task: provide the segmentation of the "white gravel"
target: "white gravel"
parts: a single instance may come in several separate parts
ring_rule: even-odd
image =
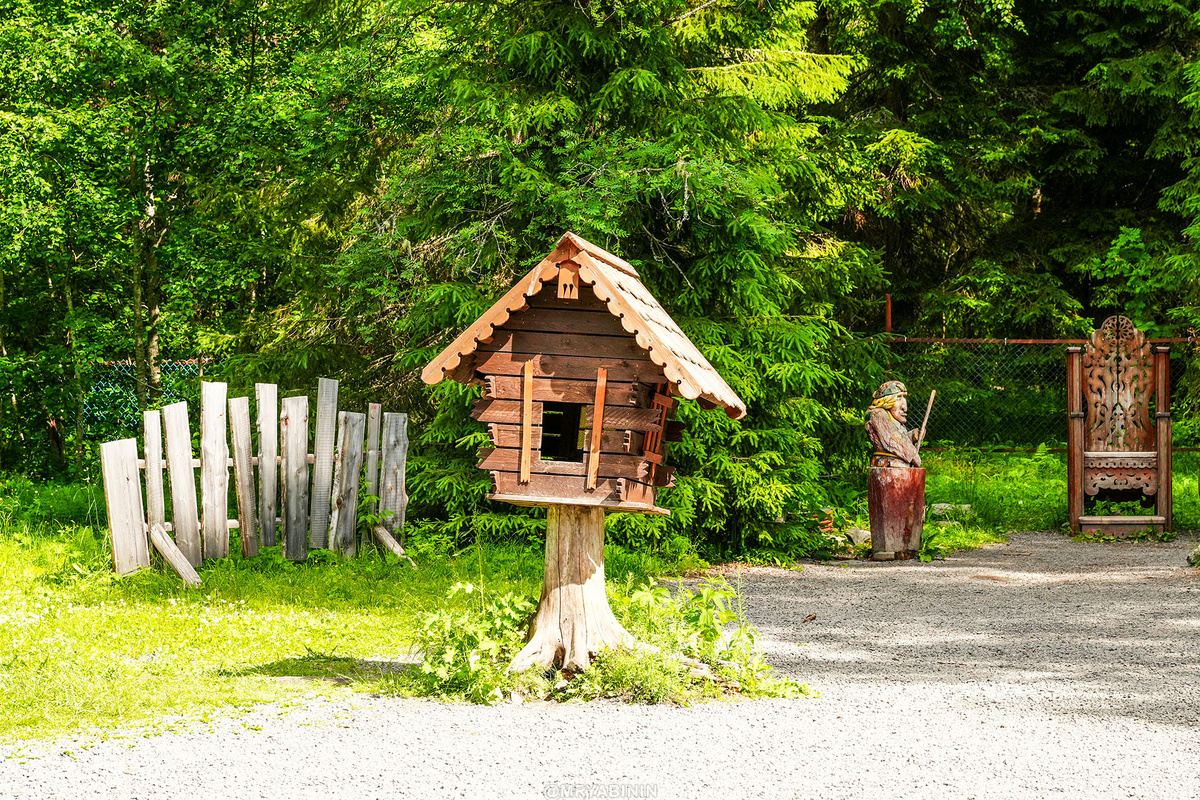
[[[1080,544],[1055,534],[1017,534],[1008,543],[930,563],[811,565],[798,572],[753,568],[741,576],[749,611],[771,663],[822,692],[818,699],[708,704],[689,708],[538,704],[489,708],[363,697],[282,712],[270,708],[182,733],[109,739],[87,748],[74,740],[13,748],[0,764],[0,798],[381,798],[601,797],[716,798],[1200,798],[1200,613],[1200,581],[1184,560],[1194,543]]]

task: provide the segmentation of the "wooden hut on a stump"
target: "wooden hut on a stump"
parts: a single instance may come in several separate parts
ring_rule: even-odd
[[[585,669],[598,648],[632,641],[610,611],[604,590],[603,539],[605,510],[667,514],[655,504],[655,489],[672,485],[673,469],[666,464],[666,442],[676,440],[682,428],[672,420],[679,397],[697,400],[703,408],[722,408],[734,420],[745,416],[745,405],[642,284],[636,270],[625,261],[569,232],[552,252],[424,369],[422,379],[432,385],[446,378],[483,386],[486,392],[471,414],[488,425],[493,447],[480,451],[480,467],[491,472],[494,485],[488,499],[548,508],[545,580],[531,641],[511,665],[515,671],[557,663],[566,669]]]

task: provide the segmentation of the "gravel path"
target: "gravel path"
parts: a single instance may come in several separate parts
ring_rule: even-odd
[[[1183,563],[1193,543],[1080,544],[1055,534],[1017,534],[1009,542],[935,563],[811,565],[798,572],[754,568],[741,577],[749,611],[771,663],[822,692],[819,699],[708,704],[690,708],[538,704],[482,708],[364,697],[282,713],[268,709],[187,733],[109,740],[85,750],[70,742],[55,744],[42,756],[14,755],[0,762],[0,798],[489,798],[493,797],[824,798],[1200,798],[1200,613],[1200,580]]]

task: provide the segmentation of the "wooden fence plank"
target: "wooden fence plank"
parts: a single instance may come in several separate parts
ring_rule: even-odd
[[[136,438],[103,443],[100,450],[103,479],[115,570],[120,576],[150,565],[139,471]]]
[[[302,561],[307,558],[308,546],[308,521],[307,516],[309,487],[308,450],[308,398],[304,396],[285,398],[282,403],[281,425],[283,488],[282,503],[285,544],[284,549],[285,557],[293,561]]]
[[[228,466],[229,450],[226,435],[226,408],[227,384],[217,382],[201,382],[201,523],[203,538],[203,555],[205,559],[226,558],[229,554],[228,501]]]
[[[163,525],[156,523],[151,525],[149,531],[150,539],[154,546],[168,563],[189,587],[198,587],[202,584],[199,576],[183,554],[167,534]]]
[[[399,540],[403,541],[403,528],[408,497],[406,492],[405,477],[408,443],[407,423],[408,415],[404,413],[384,413],[383,418],[383,437],[380,497],[380,513],[384,527]]]
[[[311,547],[316,548],[327,548],[331,505],[332,475],[337,416],[338,380],[320,378],[318,384],[316,430],[313,448],[314,460],[310,518],[311,536]]]
[[[195,469],[193,465],[191,436],[186,402],[179,402],[165,406],[162,410],[167,452],[167,460],[172,502],[172,521],[176,544],[193,567],[198,567],[202,560],[202,547],[198,513],[195,479]]]
[[[259,551],[259,534],[255,502],[249,397],[229,398],[228,407],[234,466],[236,496],[242,555],[246,557],[257,556]]]
[[[366,474],[367,494],[378,497],[379,460],[381,411],[381,405],[377,403],[370,403],[368,407],[367,422],[366,467]],[[377,513],[378,501],[372,501],[368,512],[372,514]]]
[[[157,410],[144,411],[143,420],[147,521],[150,526],[157,524],[165,526],[165,497],[163,479],[163,448],[161,412]]]
[[[278,466],[276,460],[278,453],[279,439],[278,387],[274,384],[257,383],[255,387],[259,446],[259,513],[262,547],[276,545],[278,482]]]
[[[330,527],[330,549],[347,556],[355,555],[357,548],[357,518],[358,496],[363,460],[363,441],[367,415],[355,412],[340,412],[339,419],[338,445],[334,473],[334,485],[331,504]]]

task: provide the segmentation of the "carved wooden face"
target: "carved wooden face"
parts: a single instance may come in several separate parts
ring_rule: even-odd
[[[907,419],[907,398],[901,395],[890,410],[891,415],[900,423],[905,423]]]

